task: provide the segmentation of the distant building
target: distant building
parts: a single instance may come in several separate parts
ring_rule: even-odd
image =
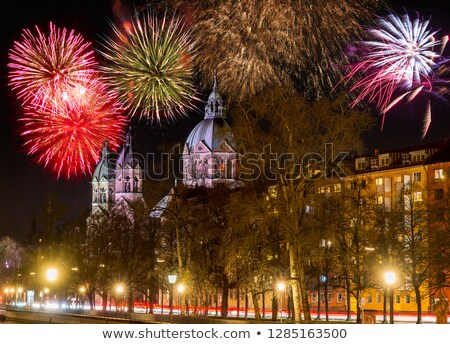
[[[101,158],[94,171],[92,178],[92,206],[88,221],[98,214],[105,214],[112,211],[132,211],[132,203],[140,202],[145,206],[142,190],[144,177],[144,162],[140,159],[140,155],[133,152],[131,133],[130,129],[126,135],[126,140],[120,152],[116,154],[109,151],[107,141],[104,145]]]
[[[425,144],[381,152],[376,149],[372,154],[354,158],[350,163],[351,168],[347,171],[348,178],[317,181],[311,194],[329,196],[343,192],[344,188],[348,190],[356,190],[356,182],[365,189],[365,198],[361,200],[389,211],[397,204],[401,204],[405,211],[413,204],[422,204],[430,210],[442,202],[448,201],[450,196],[450,138],[440,142]],[[417,308],[417,302],[421,302],[423,312],[431,312],[436,301],[442,296],[441,291],[450,299],[450,289],[443,289],[436,295],[432,275],[421,285],[422,300],[416,300],[414,290],[408,278],[399,272],[394,294],[394,306],[395,312],[415,312]],[[361,294],[365,301],[364,309],[383,312],[384,297],[385,288],[366,288]],[[328,297],[329,308],[334,311],[342,311],[346,309],[345,300],[348,296],[343,288],[334,288],[330,286],[326,296],[321,292],[320,298],[323,312],[324,297]],[[427,227],[426,231],[429,236],[424,243],[428,243],[432,236],[439,230],[448,230],[443,223],[450,224],[449,214],[442,214],[448,217],[441,222],[436,222],[430,214],[422,221]],[[311,305],[313,312],[317,307],[319,298],[315,290],[311,295]],[[307,206],[307,213],[314,212],[314,196]],[[395,262],[387,262],[388,257],[379,257],[383,264],[395,266]],[[352,311],[356,310],[356,299],[350,294]],[[405,214],[404,225],[406,229],[411,220]],[[433,257],[434,252],[428,251],[429,258]],[[380,285],[384,284],[380,277]]]

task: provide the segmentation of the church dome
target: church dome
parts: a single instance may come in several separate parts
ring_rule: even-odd
[[[224,139],[235,150],[237,150],[234,136],[230,128],[223,115],[222,99],[217,90],[217,82],[215,78],[213,89],[209,96],[208,101],[205,107],[205,115],[204,120],[199,123],[191,132],[188,137],[185,145],[189,153],[197,146],[199,142],[202,142],[213,152]]]
[[[108,147],[108,143],[106,140],[103,148],[101,160],[97,165],[94,171],[93,176],[93,181],[100,181],[103,177],[107,180],[113,179],[115,176],[115,160],[116,154],[109,151]]]
[[[220,143],[225,139],[229,145],[230,144],[233,149],[236,150],[236,145],[234,137],[230,127],[224,118],[208,118],[200,122],[191,132],[188,137],[186,141],[186,146],[189,152],[191,152],[193,148],[197,146],[199,142],[203,142],[211,151],[215,150]]]

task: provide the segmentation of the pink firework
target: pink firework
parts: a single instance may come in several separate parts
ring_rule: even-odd
[[[61,29],[50,23],[50,32],[47,37],[36,25],[36,36],[28,29],[24,29],[20,41],[16,41],[9,52],[10,63],[8,63],[9,71],[9,84],[23,103],[23,105],[42,106],[48,106],[48,101],[53,102],[59,99],[66,90],[73,87],[92,75],[96,64],[94,60],[94,51],[80,34],[76,34],[73,30]]]
[[[406,14],[402,16],[391,14],[385,18],[381,18],[377,21],[378,26],[367,30],[371,40],[361,42],[359,60],[352,68],[350,72],[343,80],[347,82],[356,77],[362,76],[351,88],[351,92],[357,92],[357,95],[352,103],[352,107],[364,100],[375,104],[383,115],[383,124],[385,114],[400,101],[405,98],[409,102],[421,92],[432,93],[434,75],[439,66],[446,58],[442,56],[448,37],[437,40],[433,37],[437,33],[428,28],[429,21],[417,18],[413,20]],[[431,119],[429,106],[427,110],[424,132],[425,135]]]
[[[123,109],[112,94],[107,92],[106,88],[97,83],[96,93],[91,88],[88,92],[80,91],[84,88],[77,86],[68,91],[67,101],[60,101],[38,107],[28,106],[24,117],[20,119],[24,129],[21,134],[26,140],[24,145],[29,155],[35,156],[37,163],[57,174],[58,179],[63,176],[69,179],[91,174],[105,140],[108,140],[113,149],[117,149],[122,140],[122,134],[126,124],[126,120],[122,115]]]

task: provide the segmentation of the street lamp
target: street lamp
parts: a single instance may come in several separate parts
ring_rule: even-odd
[[[83,299],[79,300],[79,307],[80,309],[84,309],[85,296],[86,288],[83,286],[82,285],[79,289],[79,291],[81,294]]]
[[[180,310],[180,314],[183,315],[185,314],[183,310],[183,299],[182,295],[185,291],[185,285],[181,283],[180,282],[177,286],[177,290],[179,297]],[[188,307],[186,311],[188,315],[189,314],[189,310]]]
[[[389,288],[389,298],[390,324],[394,324],[394,291],[393,284],[395,283],[396,279],[396,273],[391,271],[387,272],[385,272],[384,277],[385,281]]]
[[[56,268],[48,268],[46,271],[46,277],[49,282],[52,282],[56,280],[57,279],[58,273]]]
[[[169,314],[172,315],[173,313],[173,287],[176,282],[177,276],[176,274],[172,274],[168,275],[168,281],[170,285],[169,296]]]
[[[118,296],[117,298],[119,302],[120,308],[122,311],[122,305],[121,307],[122,299],[122,295],[124,291],[124,289],[123,285],[120,284],[116,286],[116,292]],[[116,305],[116,312],[117,310],[117,303]]]
[[[277,285],[277,289],[279,293],[280,305],[280,322],[282,322],[282,318],[283,302],[282,293],[285,291],[286,287],[285,283],[283,282],[279,282]]]

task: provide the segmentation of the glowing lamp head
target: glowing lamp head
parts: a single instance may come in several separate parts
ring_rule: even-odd
[[[185,290],[185,286],[183,284],[179,284],[177,287],[177,291],[180,293],[183,293]]]
[[[48,281],[55,281],[57,278],[58,272],[57,274],[57,269],[53,268],[48,268],[46,272],[46,277]]]
[[[125,288],[121,285],[117,285],[119,286],[116,286],[116,292],[120,294],[123,293],[124,289]]]
[[[171,275],[168,275],[168,280],[169,284],[174,284],[176,283],[177,275],[173,274],[169,274]]]
[[[395,272],[386,272],[384,275],[385,280],[387,284],[393,284],[395,281],[396,280],[396,276]]]
[[[281,292],[285,290],[286,286],[284,282],[279,282],[277,285],[277,290]]]

